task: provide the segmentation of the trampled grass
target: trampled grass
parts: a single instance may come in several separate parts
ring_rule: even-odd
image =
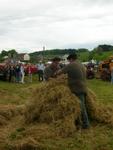
[[[41,149],[50,150],[113,150],[113,128],[108,126],[109,125],[102,124],[98,124],[94,122],[91,123],[91,128],[87,130],[81,130],[76,133],[75,136],[63,138],[59,138],[55,137],[56,138],[51,138],[47,139],[45,136],[45,138],[40,140],[40,142],[47,148],[43,148]],[[32,97],[31,89],[35,89],[38,86],[40,86],[37,80],[36,80],[32,83],[18,84],[12,83],[0,82],[0,104],[6,104],[4,105],[13,104],[17,105],[21,104],[24,104],[28,99]],[[100,80],[94,79],[92,80],[88,80],[87,83],[88,83],[88,87],[93,90],[96,94],[97,98],[97,100],[99,103],[103,103],[107,105],[113,105],[113,85],[112,85],[108,82],[104,82]],[[15,142],[15,138],[16,136],[21,137],[24,133],[25,135],[24,131],[18,131],[18,130],[8,134],[10,139]],[[12,148],[8,145],[6,145],[6,150],[8,150]],[[6,130],[9,130],[9,132],[11,127],[12,128],[13,122],[12,123],[12,124],[10,128]],[[17,123],[18,125],[18,121],[17,119]],[[1,129],[0,132],[2,132]]]

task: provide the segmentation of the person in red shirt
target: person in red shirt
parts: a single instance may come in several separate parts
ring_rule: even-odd
[[[33,70],[32,65],[29,63],[27,66],[27,71],[29,79],[29,82],[32,82],[32,78]]]

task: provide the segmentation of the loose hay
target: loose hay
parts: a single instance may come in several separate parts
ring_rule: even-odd
[[[25,118],[26,123],[30,123],[35,122],[41,123],[52,124],[54,127],[58,132],[57,134],[59,134],[64,135],[62,134],[68,135],[72,133],[76,130],[76,127],[74,123],[75,121],[75,119],[77,119],[80,113],[80,109],[79,102],[78,98],[73,95],[67,86],[63,85],[64,83],[57,80],[52,80],[47,83],[42,83],[37,89],[34,94],[35,95],[33,99],[26,105]]]
[[[67,83],[66,79],[62,79],[62,77],[61,77],[57,79],[53,79],[46,83],[42,83],[36,90],[34,93],[34,96],[32,100],[27,104],[26,105],[26,110],[24,116],[25,114],[25,120],[27,123],[31,123],[35,121],[39,123],[56,124],[58,124],[60,129],[62,128],[63,130],[67,131],[67,128],[69,128],[69,133],[71,129],[72,130],[71,132],[75,131],[76,127],[74,122],[80,115],[80,106],[78,98],[73,94],[72,94],[67,85]],[[113,120],[112,113],[113,115],[113,110],[111,107],[107,107],[103,105],[98,104],[96,101],[96,97],[94,93],[89,89],[88,89],[86,101],[88,113],[91,119],[94,120],[99,121],[97,122],[107,123],[113,126]],[[62,132],[61,130],[60,133]]]
[[[27,109],[25,114],[25,118],[27,122],[31,122],[35,121],[42,122],[50,123],[58,121],[60,119],[62,119],[71,114],[75,114],[81,113],[80,112],[79,106],[79,102],[78,100],[75,96],[71,94],[70,90],[66,87],[62,85],[53,87],[53,86],[44,87],[46,86],[43,83],[44,88],[38,88],[35,94],[35,98],[26,106],[26,110]],[[75,119],[76,117],[76,115],[75,115]],[[65,92],[65,96],[64,94]]]
[[[20,105],[21,106],[11,105],[0,105],[0,125],[5,125],[9,122],[6,121],[9,121],[11,118],[16,116],[20,114],[23,114],[23,112],[25,108],[24,107],[26,106]]]
[[[67,137],[71,136],[77,132],[76,129],[75,121],[80,115],[80,106],[79,99],[73,94],[72,94],[67,85],[67,83],[66,79],[59,78],[57,79],[53,79],[48,82],[41,83],[37,88],[34,92],[32,98],[29,102],[22,106],[15,107],[10,106],[2,107],[1,105],[0,114],[0,124],[2,125],[7,123],[6,120],[10,120],[13,117],[19,114],[22,115],[24,114],[23,121],[25,121],[24,127],[25,129],[24,131],[18,132],[16,131],[15,141],[10,141],[10,139],[7,140],[7,146],[12,148],[10,149],[18,150],[47,149],[47,147],[46,146],[41,144],[41,139],[44,139],[58,137]],[[96,95],[89,89],[88,89],[86,101],[88,113],[90,117],[91,120],[94,120],[101,123],[105,123],[110,125],[113,126],[113,108],[109,106],[109,107],[101,104],[101,105],[96,102]],[[20,121],[20,124],[16,125],[15,130],[20,127],[22,127],[23,122]],[[33,139],[34,140],[29,140],[29,138]],[[14,130],[13,131],[15,134]]]
[[[91,119],[101,123],[109,124],[108,125],[113,127],[113,107],[111,106],[107,106],[103,104],[100,104],[96,102],[96,96],[89,88],[86,100],[87,107],[89,115],[91,118]]]
[[[4,116],[0,115],[0,126],[8,124],[7,123],[6,118]]]
[[[25,139],[22,141],[19,142],[21,143],[14,143],[16,144],[8,143],[6,148],[8,149],[15,150],[47,150],[51,148],[53,150],[59,150],[57,149],[53,146],[52,147],[42,144],[44,143],[38,142],[33,138],[28,137],[30,138]]]

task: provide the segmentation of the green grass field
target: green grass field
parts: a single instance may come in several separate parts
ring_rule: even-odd
[[[4,82],[0,81],[0,104],[15,104],[20,105],[18,104],[23,104],[29,99],[32,94],[30,91],[30,88],[36,88],[34,87],[38,85],[38,78],[35,74],[35,76],[33,76],[33,82],[31,83],[28,82],[28,77],[25,77],[25,84],[18,83],[14,83]]]
[[[88,87],[94,91],[97,97],[97,101],[100,103],[109,104],[113,104],[113,84],[112,86],[110,82],[106,82],[98,79],[94,79],[92,80],[88,80]]]
[[[39,83],[35,75],[33,82],[34,83],[28,83],[28,82],[24,84],[12,83],[4,82],[0,81],[0,92],[1,92],[0,96],[1,96],[0,100],[0,104],[22,104],[29,99],[29,97],[33,94],[29,92],[30,87],[31,88],[34,88],[39,85]],[[110,82],[103,82],[102,80],[96,79],[92,79],[94,80],[87,80],[87,82],[88,88],[89,88],[94,91],[97,97],[97,101],[100,103],[109,104],[113,104],[113,85],[110,84]]]
[[[54,150],[113,150],[113,128],[108,126],[109,125],[102,124],[98,124],[93,122],[92,124],[91,122],[91,128],[87,130],[79,131],[79,132],[75,134],[75,136],[67,138],[63,138],[47,139],[43,139],[42,142],[45,145],[47,145],[47,149],[45,150],[52,150],[52,146]],[[17,104],[15,105],[23,104],[31,98],[32,98],[32,94],[30,91],[30,89],[35,88],[40,85],[39,84],[39,83],[35,76],[33,83],[18,84],[14,83],[0,82],[0,105],[3,104],[7,105],[10,104]],[[104,82],[100,80],[94,79],[93,80],[89,80],[87,81],[88,87],[94,91],[97,97],[97,101],[106,105],[113,105],[113,85],[110,84],[110,82]],[[10,150],[8,148],[8,146],[6,150]]]

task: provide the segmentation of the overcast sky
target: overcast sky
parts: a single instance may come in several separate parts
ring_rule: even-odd
[[[19,52],[31,52],[41,50],[44,45],[46,49],[61,48],[82,48],[82,47],[91,49],[95,47],[99,44],[113,44],[113,0],[0,0],[0,51],[4,49],[15,49]]]

